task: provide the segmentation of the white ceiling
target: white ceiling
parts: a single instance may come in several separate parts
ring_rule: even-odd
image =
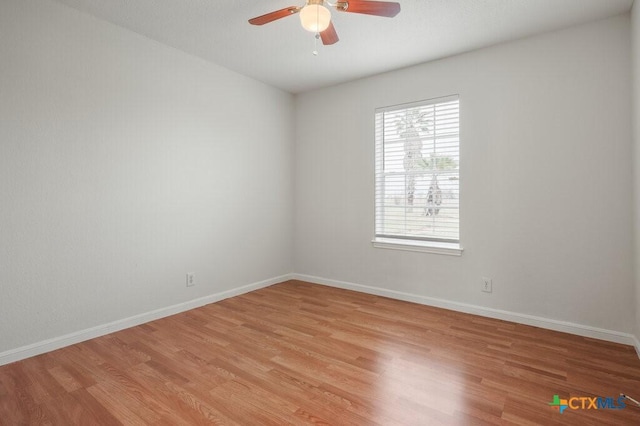
[[[333,20],[341,41],[332,46],[320,46],[318,56],[313,56],[314,35],[302,29],[297,16],[290,16],[263,26],[250,26],[248,19],[288,6],[305,4],[302,0],[55,0],[163,43],[293,93],[302,92],[456,54],[478,48],[627,12],[634,0],[399,0],[402,10],[394,19],[332,11]]]

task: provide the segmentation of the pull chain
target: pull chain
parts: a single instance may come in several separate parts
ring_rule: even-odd
[[[320,34],[318,33],[317,32],[314,38],[314,49],[312,52],[314,56],[316,56],[318,55],[317,44],[318,46],[318,41],[320,37]]]
[[[314,39],[314,46],[313,55],[316,56],[318,55],[318,51],[317,47],[320,36],[318,29],[319,29],[319,12],[317,7],[316,9],[316,33]]]

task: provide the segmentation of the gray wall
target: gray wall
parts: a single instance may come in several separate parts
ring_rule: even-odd
[[[53,2],[38,0],[2,0],[0,8],[0,352],[292,272],[292,207],[293,96]],[[196,287],[185,288],[185,273],[196,273]]]
[[[596,327],[621,332],[632,332],[634,311],[633,290],[632,176],[630,24],[627,15],[505,44],[297,96],[296,185],[295,271],[301,274]],[[374,212],[373,127],[374,108],[459,93],[461,116],[461,243],[466,251],[459,257],[372,248]],[[493,294],[480,293],[481,276],[493,277]]]
[[[635,249],[634,253],[635,267],[635,310],[636,314],[635,331],[636,339],[640,339],[640,7],[636,1],[633,6],[631,15],[632,35],[632,59],[633,83],[633,102],[632,117],[633,129],[634,151],[633,161],[635,177],[634,182],[634,201]]]

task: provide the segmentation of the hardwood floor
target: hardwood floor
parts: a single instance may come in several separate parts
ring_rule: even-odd
[[[640,407],[628,405],[623,409],[566,409],[562,413],[548,405],[556,394],[561,399],[602,396],[617,399],[620,391],[640,400],[640,361],[632,347],[557,332],[296,281],[290,281],[5,366],[0,367],[0,425],[43,424],[68,425],[187,425],[212,424],[273,425],[298,424],[387,425],[474,424],[611,425],[640,424]],[[572,399],[572,406],[579,406],[582,400]]]

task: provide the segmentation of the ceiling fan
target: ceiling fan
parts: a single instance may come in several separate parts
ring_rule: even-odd
[[[400,11],[400,4],[395,2],[360,0],[338,0],[335,4],[325,0],[306,0],[305,6],[292,6],[272,12],[250,19],[249,23],[253,25],[261,25],[298,13],[300,17],[303,28],[314,33],[321,38],[324,45],[332,45],[339,41],[339,39],[331,19],[331,13],[327,6],[335,8],[337,11],[364,14],[387,17],[395,17]]]

